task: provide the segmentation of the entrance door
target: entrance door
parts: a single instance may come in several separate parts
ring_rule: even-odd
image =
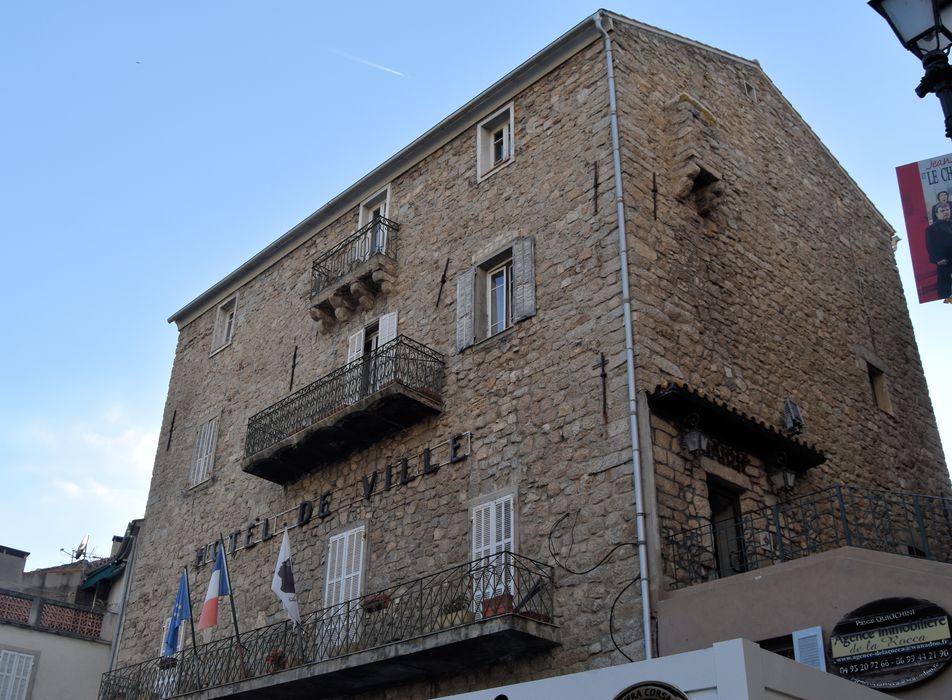
[[[718,577],[724,577],[746,571],[745,551],[739,499],[738,493],[716,483],[708,482],[709,498],[711,510],[712,536]]]

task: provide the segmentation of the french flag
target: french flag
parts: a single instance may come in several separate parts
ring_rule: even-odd
[[[216,625],[218,621],[218,615],[219,599],[224,596],[230,595],[229,579],[223,546],[219,546],[214,566],[197,627],[199,631]]]

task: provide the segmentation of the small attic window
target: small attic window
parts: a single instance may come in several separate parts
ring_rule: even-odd
[[[755,86],[747,81],[743,81],[743,87],[746,97],[752,101],[756,102],[757,98],[757,91]]]

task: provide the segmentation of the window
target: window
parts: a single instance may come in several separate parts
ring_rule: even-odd
[[[512,597],[515,591],[513,566],[508,553],[514,551],[513,495],[508,495],[474,507],[472,514],[472,573],[474,606],[477,616],[512,611]]]
[[[355,402],[375,392],[394,378],[395,369],[395,346],[386,346],[397,337],[397,311],[384,315],[349,337],[347,361],[349,367],[346,381],[350,394],[350,403]],[[354,361],[363,358],[360,365],[350,366]]]
[[[356,259],[365,260],[377,253],[385,253],[387,248],[387,235],[388,229],[384,220],[388,219],[389,201],[390,190],[388,186],[361,204],[359,212],[359,228],[367,227],[366,235],[355,241],[353,253]]]
[[[214,461],[215,452],[217,441],[217,426],[218,418],[214,417],[201,425],[196,443],[189,480],[190,485],[194,486],[205,481],[209,478]]]
[[[484,340],[535,314],[534,244],[531,237],[513,240],[511,246],[461,273],[457,279],[457,350],[460,351],[479,341]]]
[[[331,537],[329,541],[326,563],[326,574],[324,598],[324,605],[332,619],[334,639],[331,644],[335,646],[356,640],[359,634],[360,612],[359,598],[361,590],[364,543],[364,527],[361,526]],[[349,639],[342,638],[347,634],[344,630],[350,630]]]
[[[485,178],[513,160],[514,147],[513,130],[513,105],[509,104],[480,123],[477,128],[477,181]]]
[[[878,367],[867,361],[867,371],[874,400],[879,409],[891,415],[893,414],[893,409],[888,391],[885,372]]]
[[[0,650],[0,700],[26,700],[34,658],[33,655],[4,650]]]
[[[237,295],[231,297],[218,306],[216,314],[212,346],[212,354],[220,350],[230,344],[233,336],[236,315],[237,301]]]

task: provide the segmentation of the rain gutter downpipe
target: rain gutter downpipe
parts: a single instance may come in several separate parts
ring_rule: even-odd
[[[637,547],[640,572],[641,601],[643,624],[644,659],[653,659],[652,623],[645,516],[638,423],[637,395],[633,346],[632,314],[628,270],[627,236],[625,222],[619,135],[611,37],[602,24],[602,11],[593,14],[594,25],[603,35],[607,69],[611,139],[621,280],[621,289],[624,325],[627,379],[629,428],[632,456],[632,469],[634,486]]]

